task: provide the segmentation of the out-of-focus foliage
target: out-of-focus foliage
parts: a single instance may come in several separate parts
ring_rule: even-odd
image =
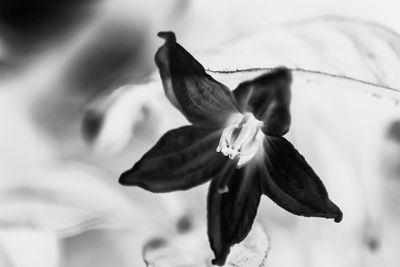
[[[165,239],[155,239],[147,243],[143,252],[144,261],[148,267],[178,266],[193,267],[211,267],[211,260],[212,256],[208,248],[208,241],[204,233],[206,230],[204,226],[193,230],[189,233],[168,237]],[[231,267],[239,266],[244,267],[258,267],[267,266],[267,259],[270,248],[270,241],[260,225],[254,225],[253,230],[243,242],[233,248],[224,266]]]

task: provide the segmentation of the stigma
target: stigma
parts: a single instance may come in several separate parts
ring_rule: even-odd
[[[223,155],[228,157],[232,160],[237,159],[237,164],[236,168],[240,168],[244,166],[250,162],[250,160],[254,158],[262,144],[263,133],[261,129],[263,122],[256,119],[252,113],[243,114],[233,121],[233,123],[226,127],[223,131],[218,145],[215,151],[222,153]]]

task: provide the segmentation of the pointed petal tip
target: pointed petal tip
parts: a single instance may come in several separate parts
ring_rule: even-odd
[[[341,222],[343,218],[343,214],[340,210],[339,208],[339,210],[335,218],[334,217],[334,222],[339,223]]]
[[[330,211],[331,216],[329,217],[331,218],[335,221],[333,222],[339,223],[341,222],[343,218],[343,214],[340,208],[334,203],[330,200],[329,199],[328,208]]]
[[[216,258],[211,261],[212,265],[224,266],[222,265],[224,265],[226,260],[221,258]]]
[[[141,177],[137,176],[139,175],[134,175],[132,170],[127,170],[120,175],[119,180],[119,184],[123,186],[135,187],[139,187],[145,190],[156,193],[157,192],[162,192],[157,190],[149,187],[141,182],[140,181]]]
[[[164,31],[160,32],[156,35],[159,37],[166,40],[168,42],[176,42],[176,36],[174,32],[170,31]]]
[[[126,171],[122,173],[119,178],[119,184],[126,186],[132,186],[136,184],[132,184],[134,183],[128,181],[129,179],[128,177],[130,176],[128,172],[130,171]]]
[[[118,180],[119,184],[123,185],[127,185],[124,173],[122,173],[119,178]]]

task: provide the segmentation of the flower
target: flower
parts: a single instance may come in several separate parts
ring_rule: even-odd
[[[202,65],[177,42],[173,32],[160,32],[158,35],[166,40],[164,45],[156,52],[155,60],[160,73],[165,93],[170,101],[192,124],[168,131],[132,168],[121,175],[120,180],[121,185],[135,185],[153,192],[167,192],[188,189],[211,180],[208,196],[208,234],[211,247],[215,255],[212,264],[223,265],[232,246],[245,238],[251,229],[262,194],[266,195],[283,208],[296,215],[331,218],[340,223],[343,212],[329,199],[326,189],[317,175],[291,143],[282,136],[288,132],[290,124],[290,87],[292,78],[289,70],[283,67],[277,68],[252,80],[241,83],[233,92],[206,73]]]

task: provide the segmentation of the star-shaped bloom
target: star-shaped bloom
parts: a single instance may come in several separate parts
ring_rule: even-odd
[[[342,220],[342,212],[329,198],[323,183],[304,158],[283,135],[288,132],[291,120],[289,107],[291,95],[290,88],[292,78],[289,70],[283,67],[277,68],[254,79],[243,82],[233,91],[207,74],[202,65],[177,42],[173,32],[162,32],[158,35],[165,39],[165,44],[156,52],[155,60],[160,73],[166,95],[170,101],[192,124],[168,131],[132,168],[121,175],[120,183],[124,185],[135,185],[153,192],[166,192],[189,189],[211,180],[208,196],[208,234],[211,247],[215,255],[212,264],[223,265],[232,246],[245,238],[251,229],[258,207],[261,195],[266,195],[284,209],[294,214],[302,216],[332,218],[338,223]]]

